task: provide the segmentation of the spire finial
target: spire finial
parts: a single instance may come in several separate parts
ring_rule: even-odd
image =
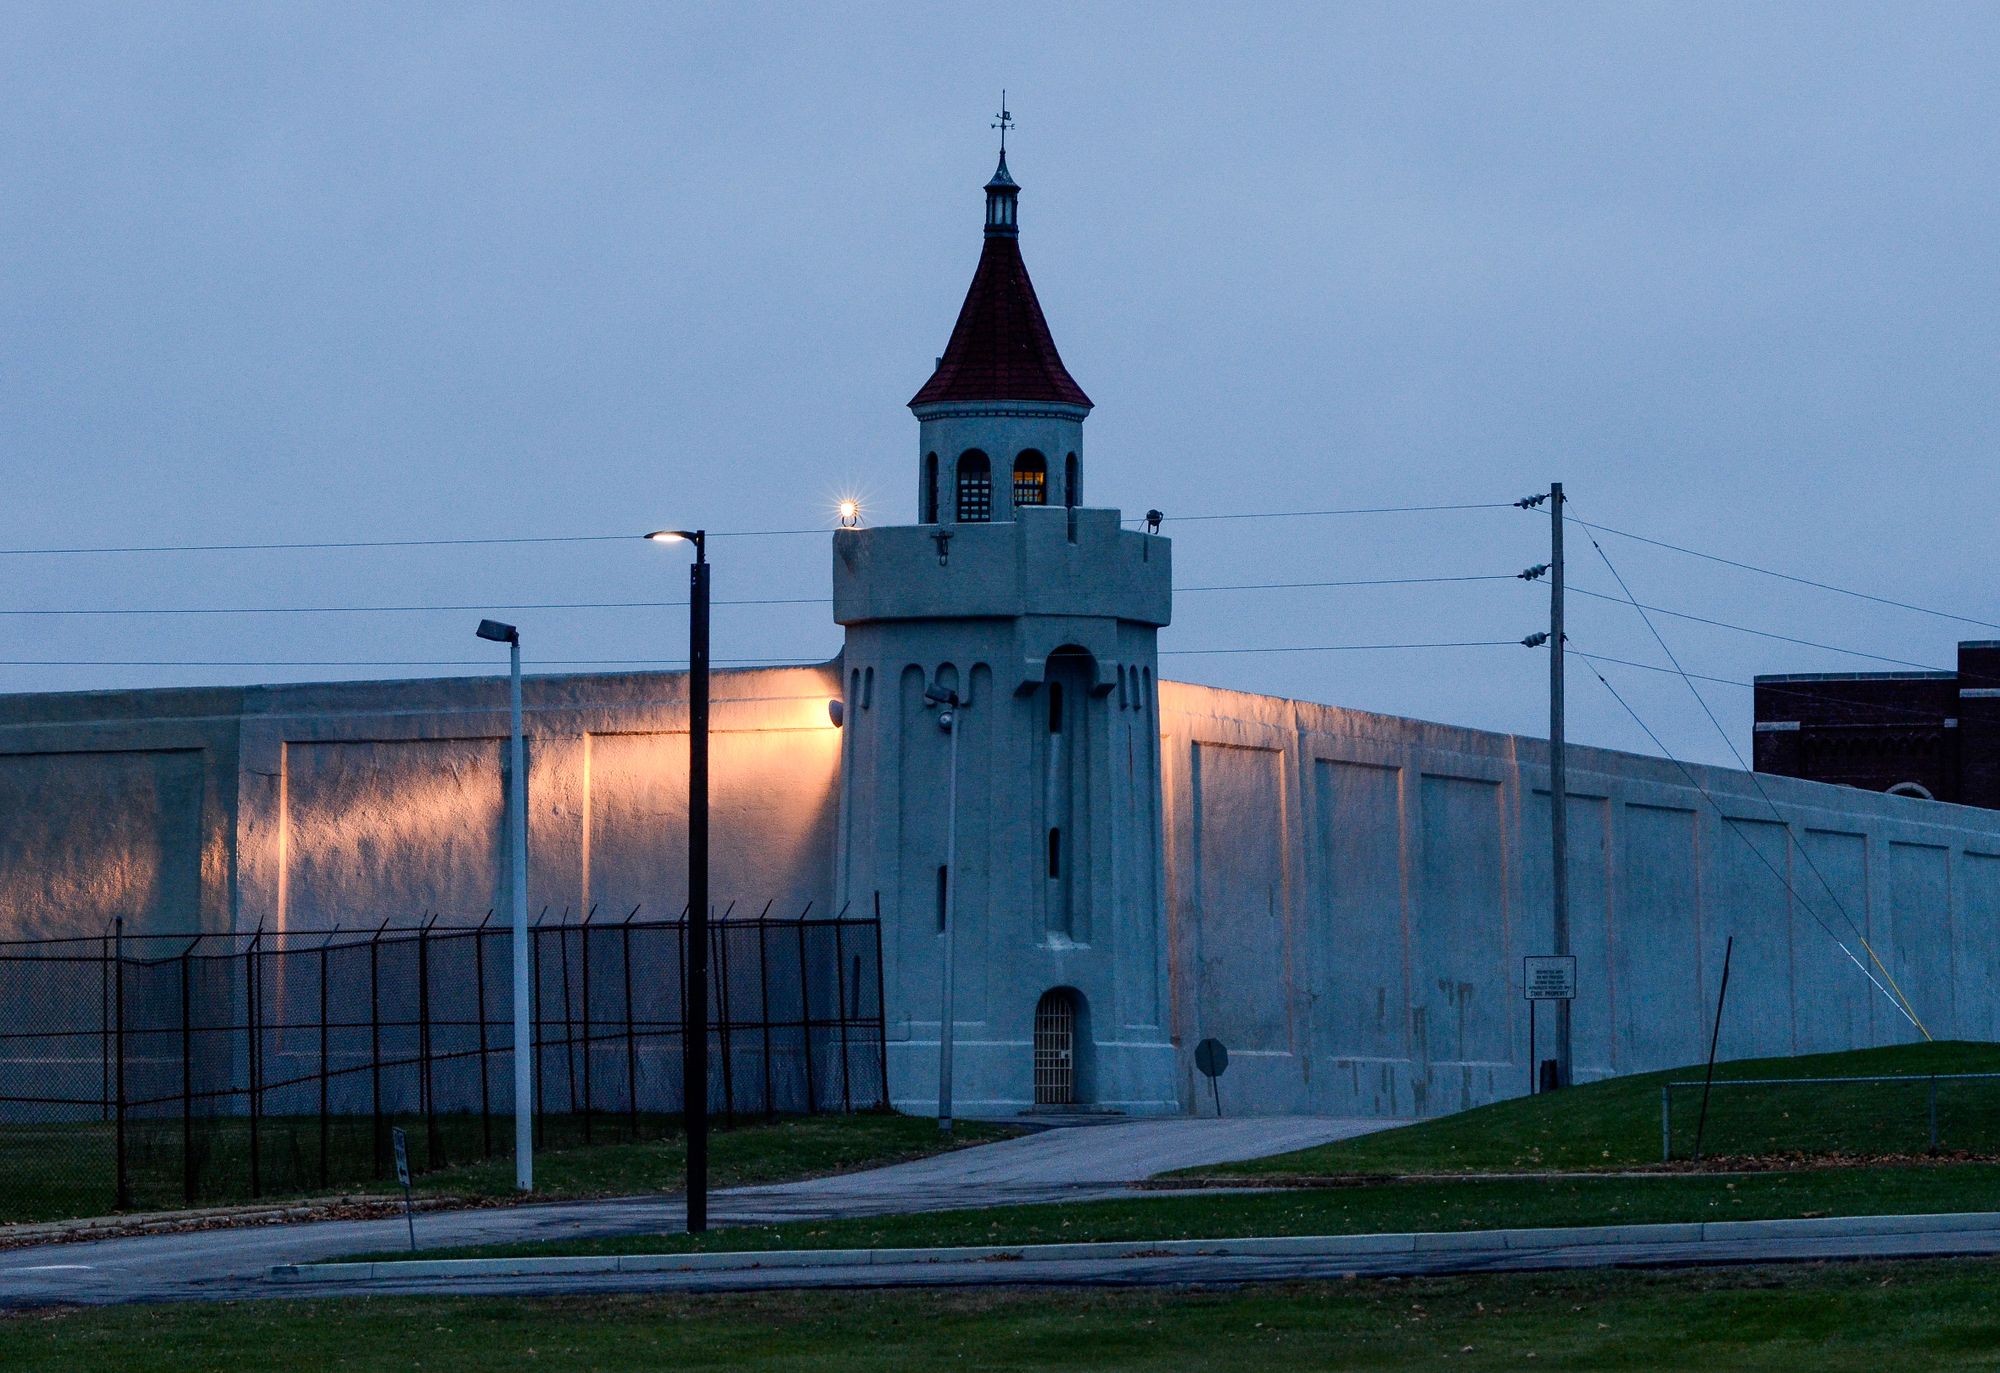
[[[1000,110],[991,126],[1000,130],[1000,152],[1003,158],[1006,150],[1006,135],[1008,130],[1015,126],[1007,106],[1006,92],[1003,87]]]

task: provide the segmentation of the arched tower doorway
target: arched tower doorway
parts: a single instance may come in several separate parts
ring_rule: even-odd
[[[1033,1034],[1033,1068],[1034,1104],[1038,1107],[1069,1106],[1077,1103],[1077,1032],[1079,1019],[1077,994],[1069,988],[1053,988],[1042,995],[1036,1007]]]

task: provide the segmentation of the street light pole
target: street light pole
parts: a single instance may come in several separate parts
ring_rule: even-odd
[[[656,542],[692,542],[696,555],[690,570],[688,909],[685,1009],[683,1031],[683,1087],[686,1146],[686,1230],[694,1235],[707,1229],[708,1171],[708,1040],[709,850],[710,570],[705,555],[705,530],[660,530],[646,536]]]
[[[526,771],[523,714],[520,637],[516,626],[483,619],[476,632],[481,639],[508,643],[510,650],[510,752],[508,810],[512,920],[512,984],[515,1144],[517,1189],[525,1194],[533,1189],[533,1061],[529,935],[527,922]]]
[[[942,917],[943,956],[940,1019],[938,1123],[940,1134],[951,1135],[953,1126],[952,1103],[955,1014],[955,898],[957,871],[955,859],[956,793],[959,729],[958,715],[964,704],[955,691],[936,686],[926,689],[926,699],[943,707],[937,722],[950,735],[947,789],[947,826]]]

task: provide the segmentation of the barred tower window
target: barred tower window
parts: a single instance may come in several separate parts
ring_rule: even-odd
[[[1047,503],[1047,465],[1044,456],[1036,450],[1026,450],[1019,455],[1013,468],[1013,502],[1016,507],[1041,506]]]
[[[956,479],[956,520],[960,523],[981,523],[990,521],[992,516],[992,480],[989,460],[982,451],[974,449],[961,454],[957,464]]]

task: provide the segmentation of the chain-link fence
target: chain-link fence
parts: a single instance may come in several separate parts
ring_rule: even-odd
[[[490,921],[479,926],[385,925],[363,931],[123,936],[0,943],[0,1222],[30,1196],[34,1214],[88,1214],[312,1192],[391,1176],[390,1129],[404,1127],[417,1172],[512,1153],[512,930]],[[879,922],[870,918],[776,917],[765,914],[710,922],[710,1107],[721,1118],[861,1109],[886,1104]],[[683,996],[688,932],[685,919],[647,919],[636,909],[622,920],[542,921],[530,933],[537,1145],[552,1148],[646,1137],[676,1129],[683,1104]]]
[[[1761,1079],[1667,1081],[1661,1088],[1661,1139],[1663,1159],[1748,1159],[1788,1156],[1897,1157],[1947,1152],[2000,1156],[2000,1072],[1955,1074]]]

